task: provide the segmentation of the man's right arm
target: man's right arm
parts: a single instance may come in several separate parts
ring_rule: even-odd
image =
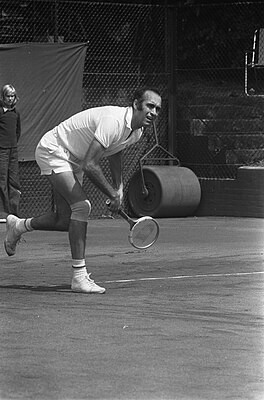
[[[90,180],[111,200],[110,209],[113,212],[117,212],[121,205],[121,200],[119,195],[116,190],[112,187],[104,175],[102,170],[100,166],[100,162],[104,154],[105,150],[103,146],[99,142],[95,137],[91,143],[84,159],[83,166],[83,170]]]

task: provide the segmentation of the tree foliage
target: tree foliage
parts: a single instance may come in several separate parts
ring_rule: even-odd
[[[253,36],[256,29],[263,27],[264,15],[264,6],[263,2],[250,2],[228,3],[219,2],[198,4],[195,0],[187,1],[178,2],[177,19],[177,59],[179,68],[203,69],[204,68],[239,68],[243,66],[244,60],[244,53],[252,47]]]

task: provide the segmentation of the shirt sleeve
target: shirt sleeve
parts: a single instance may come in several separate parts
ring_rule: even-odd
[[[103,147],[107,149],[110,145],[114,144],[118,139],[120,130],[119,121],[115,118],[111,116],[105,116],[101,118],[98,124],[94,135],[96,139],[100,142]]]
[[[17,110],[17,124],[16,133],[17,141],[19,140],[21,133],[21,123],[20,114]]]

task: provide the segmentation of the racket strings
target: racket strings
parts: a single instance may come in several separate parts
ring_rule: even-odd
[[[137,231],[134,237],[136,240],[144,242],[151,234],[153,232],[154,228],[153,224],[148,224]]]

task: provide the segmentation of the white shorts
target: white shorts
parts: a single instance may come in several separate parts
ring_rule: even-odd
[[[41,175],[50,175],[54,172],[55,173],[68,172],[73,172],[76,176],[79,182],[82,183],[83,181],[83,177],[82,162],[74,156],[65,148],[60,144],[59,139],[57,135],[57,127],[52,130],[47,132],[41,139],[36,148],[35,153],[35,157],[36,161],[39,166],[41,171]]]

